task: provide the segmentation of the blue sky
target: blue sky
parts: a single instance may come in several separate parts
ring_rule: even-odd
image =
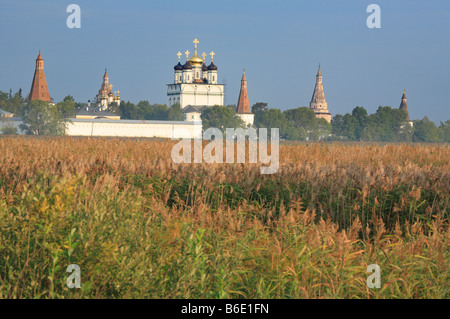
[[[106,66],[114,90],[120,90],[122,99],[137,102],[148,99],[152,103],[166,103],[166,84],[173,82],[173,67],[177,62],[176,52],[193,51],[193,38],[199,38],[199,53],[215,51],[214,63],[219,67],[219,80],[227,82],[226,104],[237,104],[242,68],[246,69],[250,103],[268,102],[270,107],[286,109],[309,105],[314,86],[317,67],[321,62],[326,99],[332,115],[350,112],[356,106],[364,106],[371,114],[381,105],[399,106],[403,88],[407,90],[409,114],[412,119],[428,117],[437,123],[450,119],[450,1],[444,0],[419,1],[415,0],[364,1],[360,0],[271,1],[263,0],[155,1],[53,0],[0,0],[0,36],[1,40],[0,79],[0,90],[5,91],[22,89],[26,95],[30,90],[37,54],[41,50],[45,63],[45,70],[50,94],[57,103],[70,93],[78,101],[86,101],[95,97],[100,87],[104,70]],[[81,29],[68,29],[66,8],[71,2],[81,6]],[[381,8],[381,29],[368,29],[366,6],[376,2]]]

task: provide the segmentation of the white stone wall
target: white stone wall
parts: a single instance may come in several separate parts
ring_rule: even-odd
[[[99,136],[122,137],[140,137],[179,138],[183,138],[202,139],[202,125],[201,120],[198,115],[195,120],[185,121],[146,121],[124,120],[85,119],[73,119],[67,124],[66,135],[73,136]],[[16,128],[18,134],[26,134],[18,127],[24,122],[16,118],[0,118],[0,129],[7,126],[11,126]]]
[[[191,138],[196,139],[202,137],[202,126],[201,122],[164,121],[145,121],[123,120],[87,120],[71,119],[72,123],[69,123],[66,130],[66,135],[73,136],[95,136],[128,137],[144,137],[175,138]]]

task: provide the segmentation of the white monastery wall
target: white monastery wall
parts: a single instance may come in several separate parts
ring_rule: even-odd
[[[164,121],[147,121],[125,120],[87,120],[71,119],[72,123],[68,123],[66,131],[66,135],[73,136],[83,136],[138,137],[181,138],[202,139],[202,122]]]

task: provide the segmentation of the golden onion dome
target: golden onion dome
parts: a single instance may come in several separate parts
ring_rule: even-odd
[[[202,66],[203,62],[203,60],[202,58],[198,56],[197,51],[195,51],[194,55],[188,59],[188,61],[190,64],[194,66],[195,65]]]

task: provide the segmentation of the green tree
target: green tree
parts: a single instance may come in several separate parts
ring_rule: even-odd
[[[68,101],[75,102],[74,97],[70,95],[67,95],[63,100],[64,102]]]
[[[211,127],[217,128],[221,129],[224,134],[226,129],[227,128],[239,128],[237,127],[245,128],[245,124],[240,117],[238,117],[233,109],[224,106],[214,105],[216,106],[206,108],[202,110],[201,119],[202,119],[203,131]]]
[[[25,106],[25,100],[22,96],[22,91],[20,88],[19,91],[13,94],[11,89],[9,93],[10,94],[0,91],[0,108],[8,112],[12,113],[16,116],[21,116],[24,114]]]
[[[120,112],[122,115],[122,119],[139,119],[143,120],[144,119],[144,115],[141,109],[131,102],[126,102],[122,100],[119,107]]]
[[[49,104],[48,102],[37,100],[28,103],[23,120],[24,124],[21,124],[21,129],[27,132],[27,134],[40,135],[64,135],[66,126],[66,121],[62,114],[54,104]]]
[[[450,120],[445,121],[447,122],[441,122],[439,127],[438,128],[439,141],[447,143],[450,143]]]
[[[368,117],[368,114],[365,108],[358,106],[354,108],[352,112],[352,116],[355,120],[356,121],[354,129],[353,134],[355,140],[361,140],[362,134],[366,126]]]
[[[349,141],[353,141],[357,140],[357,137],[356,132],[358,129],[358,120],[351,114],[348,113],[344,115],[343,119],[344,123],[343,130],[343,136],[345,136]]]
[[[57,103],[56,106],[58,110],[62,115],[63,117],[67,117],[74,116],[76,113],[76,104],[73,97],[69,95],[64,98],[62,102]]]
[[[338,114],[334,116],[331,123],[332,127],[331,134],[332,132],[333,139],[340,140],[345,140],[352,141],[356,140],[355,132],[358,126],[358,122],[354,116],[348,113],[344,115]]]
[[[439,140],[438,130],[435,125],[434,122],[430,121],[426,115],[422,120],[418,120],[414,121],[413,129],[413,133],[412,140],[415,142],[438,142]]]
[[[310,140],[315,141],[323,140],[328,139],[331,133],[331,125],[328,121],[323,118],[316,118],[316,124],[310,135]]]
[[[134,118],[137,119],[154,120],[155,115],[155,111],[151,104],[150,104],[148,100],[140,100],[136,106],[138,110],[139,108],[139,118]]]
[[[316,117],[314,111],[307,107],[298,107],[300,108],[290,109],[285,111],[286,117],[296,128],[301,127],[302,127],[306,130],[311,130],[315,128],[316,122],[315,124]]]
[[[169,109],[167,105],[163,104],[155,104],[151,105],[151,106],[153,110],[153,120],[159,120],[163,121],[168,119],[168,117]]]
[[[286,115],[281,110],[273,108],[269,108],[271,109],[256,110],[254,124],[258,128],[268,128],[266,129],[278,128],[279,130],[280,137],[286,139],[299,139],[301,135],[286,118]]]
[[[252,113],[257,114],[259,112],[266,111],[268,108],[268,103],[260,102],[256,102],[251,108]]]
[[[296,128],[288,121],[286,121],[286,125],[282,135],[280,131],[280,137],[285,139],[287,140],[298,141],[302,141],[306,140],[307,135],[305,129],[302,127]]]
[[[306,107],[298,107],[300,108],[291,109],[284,112],[287,120],[293,125],[294,129],[299,130],[299,132],[304,131],[305,135],[305,139],[311,141],[315,141],[323,139],[328,137],[331,132],[331,126],[326,120],[322,119],[318,119],[315,114],[310,108]]]
[[[389,106],[384,107],[380,106],[375,114],[368,115],[367,124],[362,134],[362,140],[369,141],[396,142],[411,140],[412,131],[407,120],[407,113],[398,109],[393,109]]]
[[[183,121],[184,119],[184,114],[182,109],[181,108],[180,104],[177,103],[177,104],[172,105],[169,109],[167,119],[173,121]]]
[[[332,119],[331,121],[332,129],[332,133],[333,139],[337,140],[341,140],[345,138],[343,133],[344,131],[344,116],[340,114],[336,114]]]

